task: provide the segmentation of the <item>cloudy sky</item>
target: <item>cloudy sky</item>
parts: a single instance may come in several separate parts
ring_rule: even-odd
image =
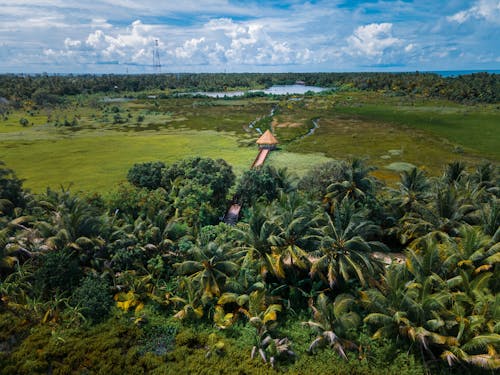
[[[310,1],[244,0],[24,0],[0,0],[0,72],[27,73],[153,73],[153,47],[157,41],[163,72],[379,71],[500,69],[500,0],[384,0],[353,1],[341,0]]]

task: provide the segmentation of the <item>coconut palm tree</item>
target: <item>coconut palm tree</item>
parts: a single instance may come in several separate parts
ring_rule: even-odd
[[[339,181],[334,182],[328,186],[327,191],[326,198],[331,200],[332,199],[341,200],[345,198],[363,199],[368,195],[373,193],[375,185],[375,180],[369,176],[370,172],[376,168],[372,167],[367,167],[361,159],[354,159],[349,163],[345,163],[341,174],[342,176]]]
[[[431,275],[422,283],[418,282],[405,272],[403,265],[393,265],[387,272],[382,285],[379,289],[371,289],[366,292],[362,293],[362,301],[371,312],[365,317],[364,322],[379,328],[374,333],[373,338],[402,336],[411,342],[416,344],[420,350],[423,358],[427,354],[434,358],[433,347],[440,347],[453,345],[457,342],[456,338],[448,334],[446,330],[447,325],[454,323],[453,316],[447,312],[451,298],[451,296],[447,290],[441,288],[446,284],[435,274]]]
[[[416,206],[426,203],[431,196],[431,183],[424,172],[416,168],[413,168],[409,171],[403,171],[401,174],[401,180],[399,184],[399,191],[395,191],[394,203],[406,212],[414,210]]]
[[[308,351],[313,353],[316,348],[320,346],[327,346],[333,349],[343,358],[347,360],[345,352],[348,349],[356,349],[356,345],[351,341],[347,339],[350,330],[357,329],[361,322],[361,318],[353,309],[356,303],[356,299],[352,296],[348,294],[341,294],[337,296],[333,302],[322,292],[317,298],[315,306],[311,301],[310,306],[313,312],[314,321],[303,322],[303,324],[315,329],[319,335],[310,345]]]
[[[43,237],[47,238],[46,244],[52,249],[61,249],[69,247],[79,251],[90,251],[96,246],[98,247],[104,245],[99,235],[105,231],[100,211],[78,196],[70,194],[69,190],[63,190],[59,192],[48,189],[45,195],[38,204],[45,209],[44,218],[36,224],[37,229],[41,232]]]
[[[467,175],[465,163],[458,161],[457,162],[449,163],[446,167],[441,178],[442,182],[447,185],[454,184],[458,185],[462,182],[467,179]]]
[[[285,265],[289,265],[293,270],[295,266],[300,269],[306,269],[309,263],[307,252],[304,248],[316,238],[313,231],[320,216],[317,213],[314,206],[305,201],[298,193],[293,192],[289,194],[281,194],[279,199],[275,206],[275,215],[271,218],[270,223],[274,228],[273,233],[269,238],[269,242],[272,246],[272,256],[273,270],[278,278],[285,278]]]
[[[371,252],[376,249],[387,251],[387,247],[381,242],[366,240],[380,229],[377,226],[365,219],[363,213],[354,207],[354,203],[345,198],[339,203],[335,203],[332,217],[325,214],[326,225],[317,231],[322,238],[319,250],[312,253],[313,259],[310,272],[311,276],[318,275],[327,282],[330,288],[338,287],[355,276],[362,285],[367,283],[367,278],[375,275],[380,269],[380,263],[371,257]]]
[[[174,265],[180,275],[186,275],[190,280],[194,281],[200,289],[202,297],[204,301],[220,296],[223,291],[224,285],[227,279],[235,275],[238,271],[239,265],[233,261],[231,252],[226,249],[219,246],[216,243],[212,242],[204,246],[196,246],[190,250],[190,259]]]
[[[270,236],[272,235],[275,228],[271,221],[269,220],[272,215],[272,211],[270,206],[265,206],[261,204],[256,204],[248,211],[249,223],[239,223],[234,230],[238,233],[241,240],[239,248],[247,251],[247,255],[243,263],[247,266],[255,266],[258,271],[264,279],[269,272],[274,272],[274,263],[271,256],[272,252],[272,246],[269,241]]]
[[[443,238],[449,235],[456,236],[461,225],[468,223],[472,224],[476,222],[478,207],[472,200],[465,196],[453,185],[438,186],[432,199],[426,206],[420,205],[415,207],[413,211],[408,213],[400,219],[400,227],[401,225],[400,237],[403,243],[415,240],[419,241],[423,237],[432,237]]]

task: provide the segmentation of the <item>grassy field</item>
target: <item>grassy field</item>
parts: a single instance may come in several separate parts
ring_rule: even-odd
[[[369,163],[380,168],[374,174],[388,181],[397,181],[398,173],[390,169],[390,164],[402,162],[424,167],[432,174],[439,174],[444,164],[456,160],[462,160],[473,165],[485,159],[498,163],[500,159],[500,111],[497,105],[468,106],[440,101],[425,101],[403,97],[389,97],[380,93],[345,92],[311,97],[288,97],[279,101],[262,98],[232,100],[210,99],[152,99],[105,103],[93,97],[81,98],[63,108],[51,109],[26,108],[12,113],[0,122],[0,158],[22,178],[26,179],[25,185],[38,193],[48,186],[56,188],[73,184],[72,190],[107,192],[123,181],[129,168],[136,162],[159,160],[169,163],[184,157],[197,155],[228,160],[238,174],[248,168],[256,155],[255,140],[259,134],[249,124],[253,122],[272,127],[280,142],[280,150],[272,153],[269,162],[278,167],[286,167],[293,173],[302,175],[312,166],[332,158],[343,159],[354,157],[366,158]],[[307,135],[313,126],[313,119],[320,125],[312,135]],[[20,126],[20,118],[28,119],[29,126]],[[273,118],[268,116],[273,107],[278,108]]]
[[[49,186],[56,188],[61,185],[66,187],[72,183],[72,190],[96,191],[104,193],[125,179],[128,169],[136,162],[159,160],[170,163],[185,157],[200,155],[213,158],[222,158],[229,162],[238,173],[247,168],[253,160],[256,150],[238,147],[235,136],[223,134],[212,131],[187,131],[170,134],[152,134],[147,132],[136,134],[105,135],[96,137],[77,137],[64,139],[42,140],[27,142],[2,141],[2,151],[0,151],[0,159],[15,169],[20,177],[26,179],[25,185],[37,193]]]
[[[293,138],[289,132],[295,132],[295,139],[283,146],[287,151],[305,153],[320,153],[328,157],[340,159],[359,157],[367,159],[368,163],[380,167],[375,175],[386,180],[394,181],[398,179],[399,173],[391,170],[391,164],[405,162],[427,169],[432,174],[439,174],[445,163],[461,160],[472,166],[486,160],[496,162],[500,161],[500,110],[495,106],[468,106],[439,101],[435,102],[420,102],[405,98],[384,97],[380,94],[366,93],[341,93],[325,97],[318,97],[281,105],[280,113],[276,117],[274,128],[279,139],[285,129],[284,137]],[[319,126],[312,136],[303,136],[312,126],[313,118],[317,119]]]

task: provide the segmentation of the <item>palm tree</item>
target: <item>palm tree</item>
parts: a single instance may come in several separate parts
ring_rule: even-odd
[[[376,225],[364,219],[363,213],[354,208],[354,203],[345,198],[341,202],[334,205],[333,217],[325,215],[327,225],[318,231],[318,236],[323,236],[319,250],[311,254],[314,258],[310,273],[312,277],[317,274],[328,283],[330,288],[338,287],[354,276],[365,286],[367,277],[373,276],[380,268],[380,263],[371,257],[371,252],[376,248],[388,251],[387,247],[382,243],[375,241],[369,241],[365,239],[379,230]]]
[[[458,230],[460,226],[466,223],[475,223],[478,209],[471,199],[461,194],[454,185],[438,186],[432,200],[426,206],[420,205],[415,207],[413,211],[401,218],[401,230],[400,237],[403,242],[409,242],[415,240],[420,240],[424,237],[432,237],[443,238],[449,235],[454,236],[458,235]]]
[[[351,341],[347,339],[349,330],[357,328],[361,322],[361,318],[353,309],[356,303],[356,299],[352,296],[348,294],[341,294],[336,297],[333,303],[323,292],[317,297],[316,306],[310,303],[313,314],[314,320],[302,323],[318,331],[319,335],[310,345],[308,351],[312,353],[318,346],[323,345],[330,347],[334,350],[343,358],[347,360],[345,349],[355,349],[356,345]]]
[[[363,200],[373,194],[375,186],[375,179],[368,174],[376,168],[372,167],[367,167],[361,159],[354,159],[349,163],[344,163],[341,174],[342,178],[328,186],[325,199],[331,203],[335,200],[339,201],[345,198],[349,198]]]
[[[500,194],[500,180],[499,182],[500,174],[498,173],[499,169],[498,166],[495,166],[488,162],[482,164],[477,167],[475,171],[471,176],[471,180],[476,184],[479,189],[484,189],[487,193],[499,198]]]
[[[265,290],[256,290],[249,295],[247,300],[248,304],[248,309],[240,308],[240,311],[244,313],[249,320],[250,324],[256,329],[254,341],[254,345],[251,351],[251,357],[253,360],[257,352],[265,363],[269,360],[273,368],[277,358],[284,355],[295,356],[295,353],[291,350],[289,338],[273,338],[271,332],[276,324],[277,318],[277,314],[283,310],[281,304],[274,304],[268,303]]]
[[[186,292],[186,298],[175,296],[169,297],[168,302],[178,304],[182,304],[181,309],[173,316],[176,318],[182,320],[191,320],[200,319],[204,314],[202,301],[200,300],[199,293],[194,283],[191,279],[187,278],[182,278],[179,282],[179,286],[182,290]]]
[[[394,201],[405,212],[412,211],[417,205],[426,203],[429,199],[431,195],[431,184],[424,172],[416,168],[413,168],[409,171],[403,171],[401,175],[401,181],[399,184],[399,191],[395,192],[396,194]]]
[[[223,290],[224,285],[227,279],[235,275],[238,271],[239,265],[233,261],[231,252],[212,242],[203,247],[197,246],[190,250],[191,259],[174,265],[177,269],[177,272],[182,275],[187,275],[189,279],[195,282],[200,289],[203,300],[209,299],[220,296]]]
[[[249,219],[248,224],[240,223],[234,229],[239,235],[241,239],[240,248],[247,251],[247,255],[243,265],[250,266],[255,265],[259,272],[264,279],[268,273],[274,270],[271,254],[272,254],[272,248],[269,239],[274,230],[274,226],[269,219],[273,215],[270,206],[265,206],[261,204],[255,204],[248,212]]]
[[[495,198],[491,198],[491,200],[483,205],[480,211],[480,220],[479,222],[485,234],[491,236],[494,242],[500,242],[500,200]]]
[[[18,265],[25,260],[32,257],[33,254],[31,246],[27,246],[27,242],[31,240],[32,229],[25,226],[28,223],[32,221],[32,218],[28,216],[21,216],[8,221],[1,226],[5,226],[0,229],[0,276],[2,276],[3,272],[7,273],[14,269],[16,265]]]
[[[384,336],[403,336],[411,342],[417,344],[423,359],[426,353],[434,358],[433,347],[439,348],[456,344],[457,340],[447,332],[446,327],[454,323],[453,315],[448,313],[451,296],[445,288],[446,283],[434,273],[430,275],[421,283],[406,273],[403,265],[393,265],[387,272],[382,285],[379,289],[372,289],[362,293],[362,301],[371,312],[365,317],[364,321],[379,328],[374,333],[373,338],[378,338]]]
[[[36,225],[43,237],[47,238],[46,242],[49,248],[58,250],[69,247],[79,251],[91,251],[96,247],[102,246],[104,242],[100,238],[100,233],[105,232],[101,214],[96,208],[76,195],[71,195],[69,191],[63,189],[60,193],[52,190],[48,189],[43,200],[38,204],[45,209],[45,219],[40,220]]]
[[[447,165],[441,178],[442,182],[447,185],[456,184],[460,184],[463,180],[467,179],[466,167],[463,162],[458,161],[456,162],[450,163]]]
[[[295,192],[288,194],[281,194],[275,209],[276,215],[269,221],[274,228],[273,233],[269,238],[269,242],[273,247],[273,255],[267,256],[273,264],[273,270],[276,276],[283,279],[285,275],[284,265],[289,264],[292,268],[297,267],[301,269],[306,269],[309,262],[307,253],[304,249],[310,241],[314,240],[313,231],[319,217],[313,206],[305,202],[301,196]]]

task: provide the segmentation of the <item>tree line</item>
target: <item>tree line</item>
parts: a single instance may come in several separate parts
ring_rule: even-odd
[[[180,91],[221,91],[239,89],[253,89],[264,88],[279,84],[293,84],[300,81],[308,85],[347,90],[383,91],[400,95],[411,95],[434,98],[441,98],[459,102],[472,103],[496,103],[500,101],[500,79],[498,74],[479,73],[452,77],[443,77],[437,74],[416,72],[412,73],[235,73],[229,74],[213,73],[193,74],[189,73],[145,75],[24,75],[5,74],[0,75],[0,96],[14,103],[24,100],[31,100],[37,104],[57,104],[64,96],[99,93],[108,94],[131,94],[149,91],[160,93],[167,90]]]

